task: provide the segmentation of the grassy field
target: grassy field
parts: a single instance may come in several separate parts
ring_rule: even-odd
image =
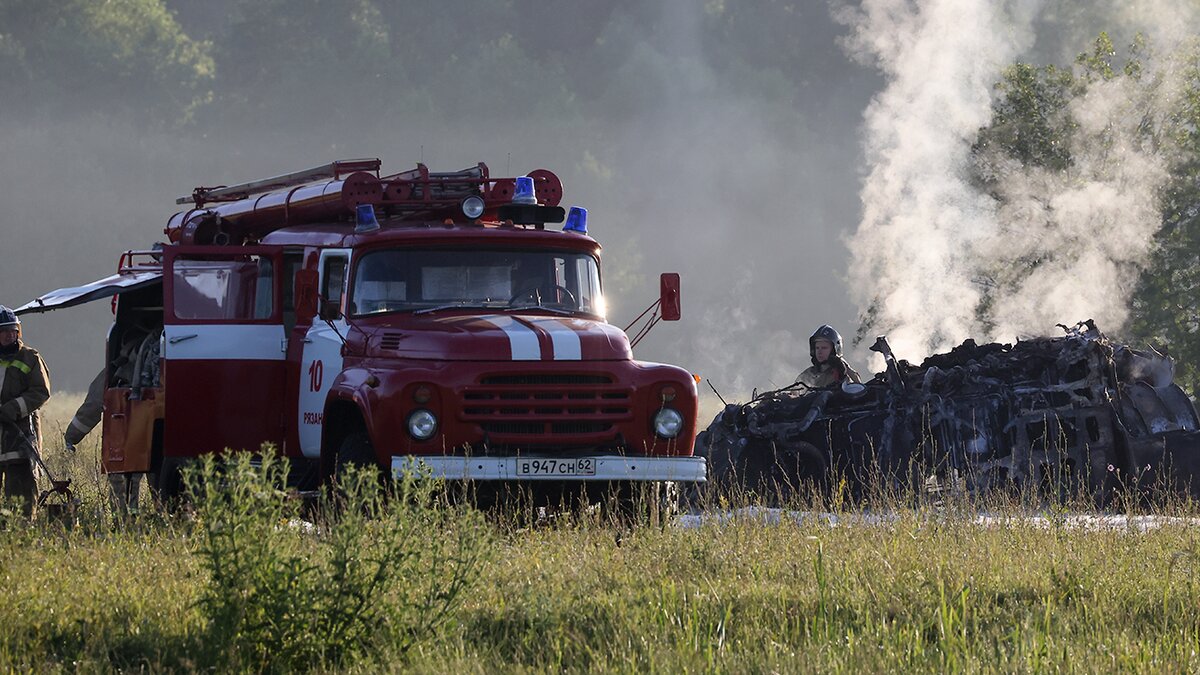
[[[46,452],[81,488],[81,522],[70,529],[41,520],[30,527],[11,517],[0,535],[0,565],[7,591],[0,595],[0,669],[21,671],[208,671],[427,672],[1046,672],[1079,671],[1186,672],[1200,671],[1200,528],[1187,523],[1197,510],[1188,503],[1163,507],[1154,527],[1085,527],[1063,507],[1040,511],[1040,521],[1013,504],[989,504],[984,522],[974,504],[889,505],[869,512],[821,506],[822,516],[763,518],[753,512],[654,526],[615,522],[596,511],[532,525],[522,519],[428,505],[428,494],[382,502],[352,489],[333,517],[303,513],[272,486],[271,477],[242,466],[205,482],[206,491],[193,510],[167,517],[148,510],[135,521],[112,525],[97,467],[95,439],[78,454],[67,458],[52,440]],[[47,417],[48,440],[74,409],[64,401]]]

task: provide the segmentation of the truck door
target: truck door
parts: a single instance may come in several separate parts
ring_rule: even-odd
[[[190,457],[227,448],[257,450],[265,443],[282,444],[286,379],[285,342],[282,307],[281,254],[270,247],[168,247],[164,264],[164,320],[162,381],[165,389],[164,455]]]
[[[320,456],[324,408],[327,395],[335,378],[342,369],[342,336],[346,336],[349,326],[343,318],[328,322],[318,318],[312,322],[303,339],[300,360],[300,384],[298,396],[298,423],[301,452],[305,457],[316,458]],[[343,315],[345,308],[344,295],[350,251],[346,249],[327,249],[320,253],[318,286],[320,304],[337,307]]]

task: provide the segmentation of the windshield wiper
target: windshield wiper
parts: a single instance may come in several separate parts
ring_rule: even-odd
[[[412,312],[413,315],[423,314],[453,309],[489,309],[494,310],[499,308],[489,306],[485,304],[471,303],[453,303],[420,309]]]
[[[502,308],[498,311],[507,312],[533,310],[539,310],[546,311],[566,316],[573,316],[582,312],[579,310],[568,310],[559,308],[555,308],[542,305],[524,305],[520,306],[513,306]]]
[[[500,306],[476,303],[450,303],[421,309],[413,311],[412,315],[417,315],[455,309],[475,309],[486,310],[503,313],[522,311],[540,310],[564,316],[574,316],[580,314],[588,314],[580,310],[570,310],[540,305]]]

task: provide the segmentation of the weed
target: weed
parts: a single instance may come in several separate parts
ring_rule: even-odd
[[[207,622],[205,644],[212,648],[207,657],[214,668],[286,673],[316,664],[341,665],[386,651],[401,656],[450,620],[462,602],[488,547],[479,520],[466,512],[436,508],[428,502],[430,483],[409,479],[399,484],[390,499],[381,491],[376,470],[350,471],[339,477],[338,490],[325,492],[316,522],[300,520],[298,502],[286,497],[287,463],[268,453],[254,460],[247,453],[205,457],[184,478],[195,500],[196,552],[208,577],[199,603]]]
[[[448,507],[435,498],[442,486],[412,480],[380,493],[372,475],[349,475],[308,514],[283,495],[278,458],[216,457],[198,480],[194,510],[162,514],[144,509],[132,523],[113,520],[91,447],[71,456],[48,452],[80,489],[81,523],[70,530],[14,516],[0,532],[0,672],[147,671],[456,672],[1200,672],[1200,543],[1197,502],[1183,498],[1130,502],[1127,516],[1095,512],[1085,498],[1021,491],[979,497],[953,490],[954,480],[940,481],[937,495],[925,491],[921,479],[882,483],[873,494],[850,494],[834,479],[826,492],[794,490],[771,509],[747,490],[707,495],[690,505],[703,515],[653,521],[649,500],[631,518],[611,519],[602,511],[546,519],[530,527],[529,513],[488,514]]]

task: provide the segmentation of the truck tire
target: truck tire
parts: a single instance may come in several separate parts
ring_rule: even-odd
[[[360,469],[374,466],[382,472],[369,437],[366,431],[358,431],[348,434],[343,440],[339,447],[335,465],[335,478],[341,474],[347,467],[353,466]]]
[[[185,495],[185,487],[182,476],[182,468],[187,465],[187,460],[173,457],[164,457],[157,473],[152,473],[148,475],[151,492],[159,504],[169,509],[173,508]]]
[[[681,485],[677,482],[671,481],[631,482],[613,484],[611,491],[598,503],[608,522],[624,527],[638,527],[647,526],[663,529],[677,516],[681,513],[683,498],[680,493]]]

